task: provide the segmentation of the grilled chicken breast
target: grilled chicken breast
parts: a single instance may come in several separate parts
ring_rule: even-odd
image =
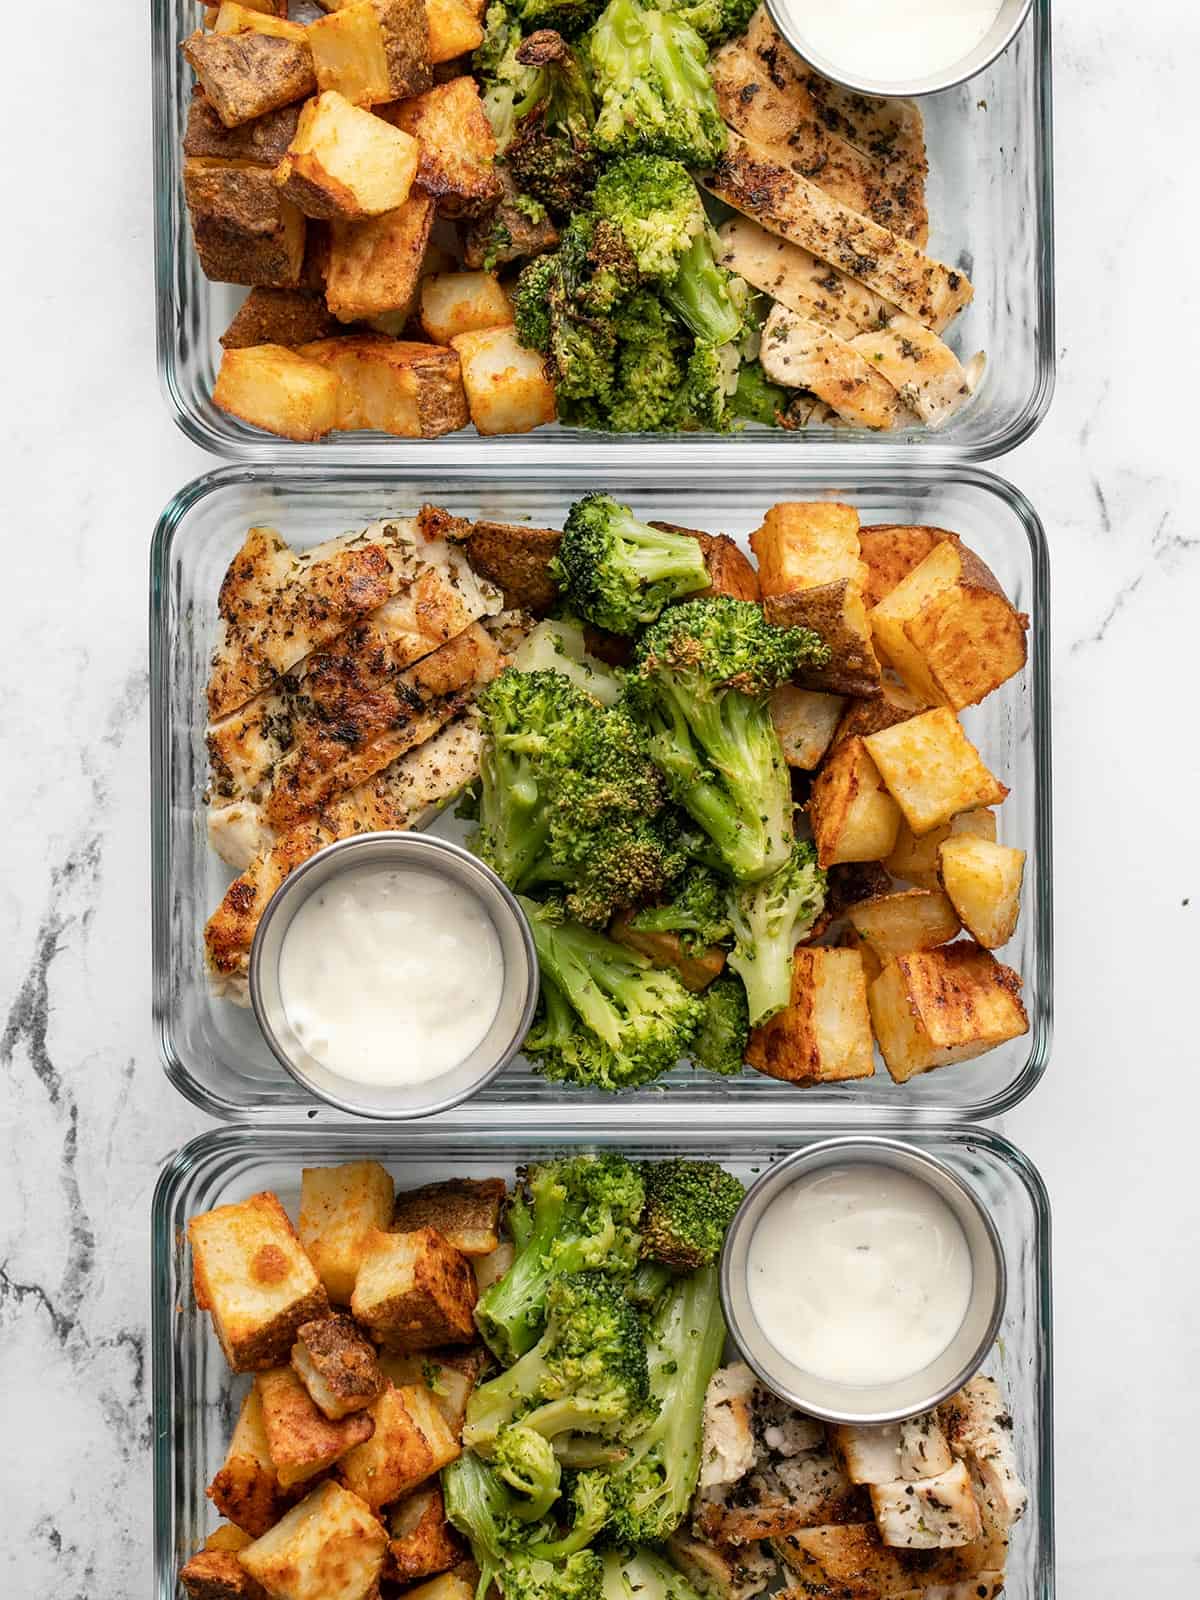
[[[726,267],[788,309],[823,326],[847,341],[887,324],[898,313],[896,308],[855,280],[803,248],[773,234],[746,217],[728,218],[718,230],[721,248],[717,259]]]
[[[982,1533],[981,1515],[965,1462],[959,1460],[937,1476],[914,1480],[902,1479],[886,1484],[872,1484],[869,1491],[876,1522],[885,1543],[893,1547],[916,1549],[954,1548],[974,1543]]]
[[[939,1417],[954,1455],[966,1461],[972,1471],[985,1502],[1002,1526],[1007,1527],[1019,1519],[1026,1509],[1028,1493],[1018,1474],[1012,1431],[1012,1418],[1003,1402],[995,1379],[981,1375],[974,1378],[939,1409]]]
[[[935,334],[911,317],[898,312],[885,327],[857,335],[849,341],[874,369],[896,389],[903,403],[914,411],[930,429],[937,430],[970,398],[983,358],[979,356],[965,368],[946,344]]]
[[[819,325],[776,303],[763,326],[759,356],[766,377],[788,388],[809,390],[831,407],[845,422],[883,432],[903,423],[907,414],[896,391],[851,344]]]

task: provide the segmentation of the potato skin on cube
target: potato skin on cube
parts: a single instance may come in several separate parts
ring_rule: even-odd
[[[1018,975],[972,941],[961,941],[932,950],[911,952],[891,959],[869,987],[868,997],[874,1031],[890,1075],[899,1083],[930,1069],[968,1060],[1028,1031],[1028,1018],[1020,997],[1021,984]]]
[[[822,869],[839,863],[883,860],[893,848],[901,821],[901,811],[887,790],[864,740],[853,738],[834,746],[824,761],[812,785],[806,809]]]
[[[427,1388],[417,1385],[398,1390],[389,1383],[369,1409],[375,1428],[369,1440],[346,1453],[336,1468],[341,1481],[376,1511],[418,1487],[461,1453],[461,1446],[437,1408]]]
[[[841,1081],[873,1076],[875,1067],[863,961],[857,951],[812,946],[797,948],[793,955],[791,1004],[751,1032],[746,1053],[746,1063],[768,1076],[798,1084]]]
[[[958,541],[958,535],[935,526],[876,524],[861,528],[859,533],[861,557],[867,568],[864,595],[869,608],[876,606],[939,544],[946,540]]]
[[[437,1182],[397,1194],[391,1221],[392,1231],[404,1233],[425,1227],[434,1227],[451,1246],[468,1256],[487,1255],[499,1245],[500,1214],[508,1191],[504,1179],[497,1179],[454,1179]]]
[[[340,429],[375,429],[400,437],[436,437],[466,425],[468,415],[458,359],[453,350],[414,341],[394,340],[380,334],[330,339],[302,347],[300,353],[336,373],[340,381],[336,427]]]
[[[397,209],[406,202],[418,169],[418,147],[414,137],[352,104],[336,91],[327,91],[304,106],[295,135],[276,172],[275,181],[282,193],[307,215],[322,220],[360,220]]]
[[[301,442],[316,441],[337,426],[339,387],[337,377],[320,365],[282,346],[266,345],[225,351],[212,395],[216,406],[266,431]]]
[[[879,693],[870,698],[853,699],[847,704],[834,736],[834,744],[848,738],[863,737],[894,725],[928,708],[927,703],[912,694],[899,683],[884,680],[880,686]]]
[[[1026,856],[1024,851],[978,837],[959,835],[946,838],[938,848],[938,869],[942,884],[964,925],[979,944],[988,949],[995,949],[1006,943],[1014,934],[1019,917],[1021,889]]]
[[[481,520],[473,524],[468,546],[472,568],[502,590],[506,607],[524,609],[538,615],[548,612],[558,599],[558,585],[550,571],[550,564],[558,551],[562,536],[559,530]]]
[[[368,1439],[374,1430],[373,1418],[359,1411],[332,1422],[322,1414],[292,1367],[282,1366],[260,1374],[256,1378],[269,1450],[283,1488],[292,1488],[329,1467],[348,1450]]]
[[[367,1600],[376,1592],[387,1550],[387,1533],[362,1500],[333,1481],[327,1481],[315,1489],[266,1534],[237,1556],[245,1570],[266,1588],[273,1600]]]
[[[256,32],[209,34],[196,31],[181,46],[182,52],[195,72],[208,99],[224,126],[232,129],[311,95],[318,85],[308,42]]]
[[[202,269],[210,280],[250,286],[291,287],[299,283],[305,248],[305,221],[300,212],[279,193],[268,170],[248,163],[189,157],[184,166],[184,193],[190,216],[193,238]]]
[[[502,188],[494,170],[497,143],[474,79],[464,74],[431,87],[423,93],[380,108],[379,114],[418,141],[421,150],[416,182],[437,201],[440,214],[449,217],[476,216],[497,202]]]
[[[806,627],[814,630],[831,650],[831,658],[826,665],[803,664],[797,672],[797,681],[807,688],[833,693],[869,697],[880,695],[881,669],[873,646],[871,629],[860,589],[852,579],[841,578],[831,582],[764,598],[765,619],[779,627]]]
[[[235,1552],[205,1548],[193,1555],[179,1571],[179,1581],[190,1600],[267,1600],[266,1591],[242,1567]]]
[[[431,1227],[403,1233],[375,1233],[367,1243],[355,1283],[351,1306],[354,1316],[381,1342],[395,1349],[420,1350],[441,1344],[472,1343],[477,1336],[473,1314],[476,1297],[475,1281],[466,1258]]]
[[[291,1364],[314,1403],[327,1419],[335,1422],[354,1411],[365,1409],[379,1394],[384,1381],[375,1350],[350,1316],[336,1314],[301,1326],[291,1353]]]
[[[556,419],[555,389],[545,376],[542,356],[521,346],[512,325],[455,336],[451,343],[459,356],[471,420],[482,435],[525,433]]]
[[[274,344],[292,348],[322,338],[336,329],[337,325],[321,297],[303,289],[254,287],[219,340],[223,349],[251,348],[263,344]]]
[[[389,1519],[389,1573],[399,1582],[410,1583],[448,1571],[462,1559],[462,1547],[446,1518],[440,1487],[431,1486],[416,1491],[401,1501],[392,1509]]]
[[[951,710],[939,706],[865,738],[864,742],[885,783],[912,831],[919,836],[946,822],[959,813],[1001,803],[1010,791],[991,774]]]
[[[364,1160],[327,1167],[307,1167],[302,1170],[298,1235],[333,1303],[348,1306],[365,1246],[375,1231],[388,1228],[394,1199],[394,1179],[380,1163]]]
[[[183,149],[184,158],[207,158],[245,162],[274,168],[282,158],[295,132],[301,109],[300,104],[292,103],[232,129],[227,129],[198,83],[189,102]]]
[[[422,0],[358,0],[311,24],[307,31],[319,90],[336,90],[357,106],[375,106],[422,92],[431,82],[428,22]]]

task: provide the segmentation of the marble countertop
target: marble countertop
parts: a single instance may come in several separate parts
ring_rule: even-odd
[[[0,109],[4,149],[29,152],[6,170],[6,338],[3,504],[8,640],[0,706],[6,854],[0,889],[0,1397],[7,1444],[0,1456],[6,1521],[0,1593],[15,1600],[130,1600],[150,1589],[147,1206],[160,1162],[207,1123],[161,1076],[149,1016],[146,556],[153,521],[175,488],[211,464],[169,422],[154,376],[147,7],[62,7],[13,11],[7,56],[30,67],[7,78]],[[1186,0],[1131,11],[1116,0],[1061,1],[1055,30],[1059,367],[1057,399],[1038,434],[996,468],[1030,495],[1046,525],[1053,557],[1057,955],[1056,1042],[1045,1081],[1003,1127],[1039,1164],[1054,1200],[1059,1591],[1070,1600],[1122,1600],[1141,1589],[1178,1597],[1200,1591],[1200,1531],[1181,1507],[1200,1411],[1196,1377],[1200,1198],[1192,1167],[1200,1088],[1194,993],[1200,911],[1200,744],[1190,691],[1200,597],[1200,454],[1190,405],[1199,304],[1188,249],[1200,236],[1185,190],[1200,59],[1200,13]]]

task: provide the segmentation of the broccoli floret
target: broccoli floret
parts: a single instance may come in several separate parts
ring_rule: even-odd
[[[728,431],[732,424],[731,391],[736,372],[738,359],[735,344],[715,345],[697,338],[687,362],[685,385],[680,408],[682,425],[720,432]]]
[[[643,1170],[647,1199],[642,1225],[642,1256],[685,1272],[715,1263],[727,1230],[745,1194],[741,1181],[714,1162],[678,1158],[664,1161],[644,1163]]]
[[[513,293],[514,322],[518,338],[523,345],[544,354],[549,353],[551,341],[551,316],[550,295],[558,275],[558,265],[555,255],[547,254],[535,258],[526,264],[519,273]]]
[[[575,1472],[568,1486],[562,1510],[569,1522],[567,1529],[556,1538],[538,1540],[528,1545],[529,1553],[542,1559],[558,1561],[588,1546],[605,1527],[611,1514],[612,1507],[608,1472],[596,1470]]]
[[[684,952],[695,955],[728,938],[731,932],[728,910],[726,888],[712,872],[700,864],[692,864],[675,888],[668,902],[642,908],[633,915],[630,925],[634,930],[655,933],[665,932],[677,935]]]
[[[621,1437],[651,1416],[645,1336],[638,1312],[626,1297],[620,1281],[594,1271],[561,1276],[552,1282],[546,1296],[546,1326],[538,1342],[505,1371],[474,1390],[469,1401],[462,1443],[479,1454],[491,1455],[502,1429],[515,1422],[552,1440],[561,1433],[595,1433],[607,1438]]]
[[[596,212],[616,224],[621,230],[644,277],[665,282],[675,277],[690,246],[707,229],[706,217],[697,188],[683,165],[661,155],[633,154],[611,164],[597,182],[593,202]]]
[[[552,570],[574,609],[591,623],[615,633],[628,635],[657,617],[670,601],[708,586],[710,580],[699,541],[687,535],[657,529],[635,517],[631,509],[606,494],[595,491],[571,506]]]
[[[533,1429],[516,1424],[501,1430],[494,1443],[491,1464],[495,1474],[515,1492],[514,1514],[522,1521],[537,1522],[546,1517],[558,1498],[561,1485],[561,1466],[548,1439]]]
[[[770,426],[781,427],[780,416],[787,404],[787,392],[767,379],[760,362],[755,360],[743,363],[738,372],[736,388],[731,401],[731,409],[736,416]]]
[[[719,43],[737,33],[744,31],[756,7],[756,0],[654,0],[658,9],[671,12],[687,22],[711,46]]]
[[[741,882],[767,877],[787,861],[793,842],[791,781],[768,707],[769,690],[790,679],[800,663],[825,664],[830,650],[810,629],[774,627],[766,622],[758,604],[717,596],[671,606],[640,638],[627,684],[627,700],[648,731],[650,754],[667,777],[674,798],[708,836],[724,868]]]
[[[559,1276],[595,1268],[616,1276],[633,1271],[639,1252],[638,1224],[644,1203],[644,1187],[639,1170],[622,1156],[610,1153],[596,1157],[584,1156],[529,1167],[508,1206],[507,1225],[517,1253],[508,1271],[482,1293],[474,1317],[486,1342],[499,1359],[509,1364],[533,1348],[545,1323],[546,1299],[551,1285]]]
[[[729,898],[729,910],[735,941],[727,963],[739,976],[745,986],[750,1024],[755,1027],[790,1003],[793,952],[798,941],[806,935],[824,908],[827,877],[817,864],[815,847],[809,841],[797,841],[783,867],[765,880],[733,890]]]
[[[525,901],[523,905],[532,928],[541,974],[541,1012],[525,1041],[525,1049],[545,1076],[612,1090],[648,1083],[673,1067],[687,1053],[701,1017],[701,1005],[674,974],[653,968],[649,961],[602,934],[556,917],[552,909]]]
[[[598,159],[590,138],[596,110],[588,76],[577,54],[558,32],[544,27],[521,42],[514,55],[519,66],[538,70],[537,102],[520,117],[505,148],[505,162],[522,189],[539,199],[558,216],[569,216],[582,207],[595,180]]]
[[[554,29],[572,38],[590,25],[601,8],[602,0],[517,0],[518,14],[526,30]]]
[[[658,1412],[633,1440],[626,1440],[629,1454],[613,1473],[614,1510],[611,1525],[615,1538],[630,1543],[659,1542],[671,1536],[686,1513],[699,1476],[703,1406],[707,1386],[721,1359],[725,1338],[716,1266],[708,1266],[674,1279],[657,1304],[649,1329],[650,1392]]]
[[[666,1288],[674,1282],[675,1276],[671,1269],[662,1263],[643,1259],[632,1276],[626,1282],[626,1292],[631,1301],[641,1309],[646,1316],[652,1317]]]
[[[685,385],[688,339],[684,331],[653,293],[643,290],[633,295],[616,313],[613,324],[618,338],[616,391],[608,413],[608,426],[619,432],[649,432],[674,430]]]
[[[453,1526],[468,1539],[480,1576],[476,1591],[476,1600],[484,1600],[493,1582],[513,1551],[529,1536],[530,1529],[514,1509],[516,1498],[482,1459],[471,1451],[465,1451],[442,1472],[441,1481],[446,1516]]]
[[[513,136],[517,123],[538,105],[544,93],[544,77],[540,68],[523,64],[517,57],[523,37],[520,23],[500,0],[493,0],[486,13],[484,38],[473,54],[473,67],[482,91],[483,104],[497,142],[497,150],[504,151]]]
[[[550,1560],[522,1551],[514,1555],[498,1574],[497,1580],[505,1600],[604,1600],[603,1568],[600,1556],[593,1552],[580,1550],[559,1561]]]
[[[512,658],[513,666],[524,672],[551,670],[562,674],[606,707],[615,704],[623,692],[623,686],[609,667],[588,652],[583,626],[572,617],[564,616],[540,621],[518,646]]]
[[[611,221],[589,212],[582,212],[572,218],[563,231],[559,255],[562,265],[562,284],[569,304],[576,313],[592,316],[609,312],[637,288],[639,277],[637,263],[619,227]]]
[[[660,1552],[648,1549],[607,1550],[603,1559],[603,1600],[701,1600],[700,1594],[675,1566]]]
[[[693,1044],[693,1064],[700,1068],[723,1075],[734,1076],[742,1071],[749,1032],[748,1003],[744,986],[737,977],[724,972],[701,995],[705,1013]]]
[[[595,145],[608,154],[623,154],[639,151],[670,156],[693,166],[709,166],[725,148],[726,133],[707,66],[708,50],[702,38],[681,18],[641,6],[637,0],[611,0],[586,37],[585,45],[600,105],[594,132]]]

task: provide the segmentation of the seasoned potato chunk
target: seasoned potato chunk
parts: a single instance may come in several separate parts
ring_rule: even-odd
[[[1028,1031],[1028,1020],[1021,1000],[1019,976],[973,942],[962,941],[933,950],[916,951],[891,959],[869,988],[868,997],[875,1035],[893,1080],[902,1083],[920,1072],[970,1059]]]
[[[948,838],[962,834],[992,840],[996,838],[996,821],[994,813],[983,808],[958,814],[950,822],[917,837],[905,822],[901,823],[894,849],[883,863],[893,876],[926,889],[940,889],[938,850],[941,844]]]
[[[215,1332],[232,1370],[238,1372],[264,1369],[286,1359],[298,1326],[328,1312],[327,1295],[276,1195],[264,1191],[243,1202],[219,1207],[190,1219],[188,1227],[197,1302],[210,1314]]]
[[[297,208],[281,196],[269,171],[249,163],[190,158],[184,164],[184,191],[200,266],[210,280],[254,286],[291,287],[299,282],[305,246],[305,220]]]
[[[368,1241],[355,1283],[351,1304],[353,1313],[379,1341],[398,1349],[421,1350],[441,1344],[470,1343],[476,1336],[473,1312],[476,1296],[475,1282],[466,1258],[431,1227],[404,1233],[377,1233]]]
[[[557,553],[562,536],[558,530],[483,520],[474,523],[467,549],[473,570],[502,589],[506,607],[523,609],[540,615],[554,605],[558,596],[558,586],[550,571],[550,564]]]
[[[270,1453],[257,1386],[252,1386],[243,1401],[235,1429],[223,1463],[205,1492],[221,1515],[252,1538],[257,1538],[275,1523],[292,1502],[294,1496],[282,1487]]]
[[[337,427],[341,429],[375,429],[400,437],[436,437],[464,426],[468,417],[455,351],[414,341],[393,340],[378,334],[328,340],[302,347],[301,354],[336,373],[340,381]]]
[[[960,930],[959,916],[947,895],[938,891],[915,888],[885,894],[860,901],[847,908],[846,917],[861,938],[883,958],[908,951],[933,948],[954,939]]]
[[[455,336],[451,343],[459,355],[471,418],[481,435],[525,433],[556,418],[554,387],[545,376],[542,356],[520,345],[514,327],[510,325]]]
[[[881,524],[862,528],[859,533],[861,556],[869,571],[864,588],[868,606],[875,607],[941,542],[948,539],[955,540],[958,536],[946,530],[934,527]]]
[[[496,1251],[485,1257],[473,1258],[471,1264],[476,1278],[477,1286],[480,1294],[505,1275],[512,1265],[515,1258],[515,1248],[510,1241],[501,1241]]]
[[[197,83],[189,104],[183,151],[185,158],[206,158],[248,162],[256,165],[273,168],[283,156],[297,126],[301,108],[299,104],[290,104],[232,129],[225,127],[212,104]]]
[[[304,106],[295,135],[274,177],[283,194],[308,216],[329,220],[359,220],[396,210],[406,202],[418,169],[418,148],[415,138],[351,103],[336,91],[327,91]]]
[[[867,571],[860,559],[858,513],[852,506],[831,502],[781,502],[769,508],[759,529],[750,536],[750,543],[758,562],[759,583],[764,597],[836,583],[844,579],[863,587]]]
[[[224,351],[213,393],[213,402],[221,409],[271,433],[299,441],[316,441],[338,425],[339,386],[336,374],[282,346],[268,344],[249,348]]]
[[[780,627],[803,626],[815,631],[832,652],[827,665],[804,664],[797,673],[797,680],[805,687],[830,693],[875,696],[880,693],[881,673],[873,645],[870,623],[859,586],[853,580],[844,578],[764,598],[764,613],[768,621]]]
[[[834,744],[851,737],[863,737],[906,720],[911,716],[928,708],[927,703],[912,694],[899,683],[886,680],[881,683],[878,693],[870,698],[854,699],[849,702],[835,732]]]
[[[810,771],[817,767],[833,739],[845,702],[844,697],[807,690],[791,685],[782,685],[773,692],[770,698],[771,716],[789,766]]]
[[[464,0],[425,0],[425,6],[429,43],[429,60],[434,65],[453,60],[476,49],[483,39],[484,31],[480,19],[483,9]]]
[[[420,162],[416,182],[438,202],[439,213],[447,217],[476,216],[497,202],[502,190],[494,169],[497,143],[473,77],[463,75],[435,85],[424,93],[380,109],[382,116],[420,142]]]
[[[456,1440],[461,1437],[468,1400],[484,1369],[487,1359],[482,1347],[476,1346],[471,1348],[444,1348],[411,1353],[384,1352],[380,1359],[383,1373],[399,1390],[418,1385],[426,1387]],[[493,1257],[471,1257],[473,1270]],[[505,1250],[502,1244],[493,1255]]]
[[[357,106],[372,106],[421,92],[430,85],[429,31],[422,0],[358,0],[311,24],[307,31],[318,85],[322,91],[335,90]]]
[[[998,804],[1005,798],[1009,790],[992,775],[951,710],[939,707],[869,736],[863,741],[910,828],[919,836],[944,823],[960,812]]]
[[[979,944],[988,949],[999,948],[1012,937],[1018,922],[1025,851],[961,833],[943,840],[938,849],[939,872],[943,886],[963,924]]]
[[[390,1382],[369,1409],[375,1428],[369,1439],[346,1454],[338,1465],[338,1477],[376,1511],[419,1486],[462,1452],[428,1390],[420,1385],[397,1390]]]
[[[261,6],[240,4],[235,0],[222,0],[213,23],[213,32],[220,33],[255,32],[271,36],[287,38],[300,43],[304,43],[306,31],[303,25],[289,21],[284,13]]]
[[[393,1231],[404,1233],[427,1227],[435,1228],[449,1244],[467,1256],[488,1254],[498,1246],[500,1212],[507,1193],[507,1186],[503,1179],[454,1179],[433,1183],[396,1195],[391,1224]]]
[[[901,819],[900,809],[887,790],[864,741],[856,738],[838,743],[828,754],[813,783],[807,810],[821,868],[844,862],[877,861],[887,856],[894,846]]]
[[[434,220],[434,201],[422,192],[414,190],[402,206],[377,218],[355,223],[337,222],[331,225],[329,255],[326,267],[325,286],[328,307],[341,322],[364,320],[388,313],[406,321],[416,301],[424,256]]]
[[[723,595],[746,601],[759,601],[761,597],[757,570],[734,540],[723,534],[714,535],[698,530],[682,530],[690,533],[700,542],[710,581],[706,589],[698,591],[695,598],[713,595]]]
[[[180,47],[200,82],[209,101],[226,128],[235,128],[308,96],[317,88],[313,59],[308,41],[248,31],[224,34],[195,32]]]
[[[206,1537],[203,1548],[207,1550],[234,1552],[244,1548],[253,1541],[252,1536],[232,1523],[225,1522],[220,1524]]]
[[[370,1437],[375,1428],[372,1417],[360,1411],[331,1422],[322,1414],[292,1367],[281,1367],[259,1374],[256,1380],[268,1445],[282,1487],[289,1489],[331,1466],[344,1453]]]
[[[512,305],[494,273],[453,271],[427,275],[421,280],[419,314],[423,329],[435,343],[446,344],[457,335],[512,323]]]
[[[392,1509],[389,1520],[390,1541],[389,1546],[390,1570],[399,1582],[407,1583],[445,1572],[462,1560],[462,1547],[447,1520],[440,1488],[431,1485],[410,1495]]]
[[[376,1592],[387,1550],[387,1533],[361,1498],[329,1480],[315,1489],[274,1527],[237,1557],[245,1569],[277,1600],[367,1600]]]
[[[349,1305],[365,1245],[375,1232],[387,1229],[394,1199],[394,1180],[378,1162],[363,1160],[330,1167],[305,1167],[302,1172],[299,1224],[299,1237],[334,1304]]]
[[[253,289],[220,338],[222,349],[242,349],[270,343],[291,348],[324,337],[338,326],[320,297],[303,289],[257,287]]]
[[[179,1581],[191,1600],[266,1600],[265,1591],[242,1567],[235,1552],[205,1548],[194,1555],[179,1571]]]
[[[291,1364],[318,1408],[329,1420],[336,1421],[354,1411],[365,1409],[380,1392],[384,1381],[375,1350],[350,1316],[336,1314],[301,1326],[291,1353]]]
[[[622,912],[614,921],[609,931],[610,937],[645,956],[658,968],[674,970],[687,988],[693,992],[701,992],[719,976],[725,965],[725,953],[719,947],[688,949],[677,934],[670,932],[641,930],[632,926],[633,912]]]
[[[854,1079],[874,1075],[874,1058],[864,969],[860,955],[854,950],[810,946],[797,948],[793,957],[791,1000],[789,1006],[752,1031],[746,1053],[747,1063],[770,1077],[803,1084]]]

